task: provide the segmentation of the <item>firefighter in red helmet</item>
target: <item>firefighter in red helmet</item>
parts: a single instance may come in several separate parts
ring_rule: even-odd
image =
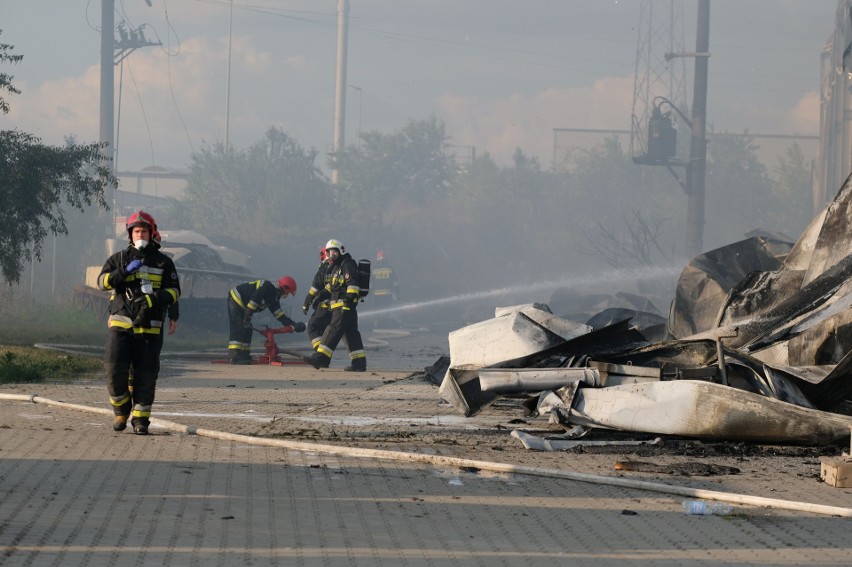
[[[302,309],[305,316],[313,305],[314,311],[307,322],[307,333],[312,347],[315,351],[320,343],[321,338],[325,329],[331,321],[331,313],[329,305],[328,294],[324,292],[329,265],[326,249],[324,245],[319,252],[320,263],[309,290],[304,299]]]
[[[243,283],[230,290],[227,300],[228,305],[229,329],[228,357],[231,364],[251,364],[250,348],[253,330],[250,320],[254,314],[267,308],[284,326],[292,326],[295,332],[304,332],[306,327],[302,322],[296,323],[286,315],[280,304],[281,298],[296,294],[297,288],[295,280],[289,276],[284,276],[273,282],[261,279]]]
[[[174,264],[152,241],[158,225],[150,214],[140,210],[127,218],[126,225],[130,246],[108,257],[98,277],[98,288],[111,292],[108,323],[109,331],[104,357],[104,365],[108,390],[115,417],[113,426],[116,431],[123,431],[130,416],[134,433],[141,435],[147,434],[158,374],[164,316],[168,306],[177,302],[180,296],[180,283]],[[131,370],[133,375],[133,391],[128,390]]]

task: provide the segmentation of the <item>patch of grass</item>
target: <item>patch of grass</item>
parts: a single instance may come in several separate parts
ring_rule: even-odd
[[[88,309],[50,305],[31,309],[20,309],[14,312],[5,311],[0,305],[0,318],[4,323],[0,328],[0,344],[17,345],[33,345],[38,343],[79,345],[104,347],[109,331],[105,318],[94,313]],[[212,330],[200,325],[192,326],[182,319],[178,323],[178,331],[173,335],[165,334],[163,350],[167,352],[216,348],[226,349],[228,339],[227,327]]]
[[[8,345],[0,345],[0,383],[38,383],[46,381],[68,381],[86,378],[93,379],[100,375],[103,369],[101,358],[67,354],[53,350],[38,349],[30,346]]]

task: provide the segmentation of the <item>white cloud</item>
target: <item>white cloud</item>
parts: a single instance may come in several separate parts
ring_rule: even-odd
[[[819,132],[820,102],[820,95],[815,90],[805,94],[792,109],[789,114],[788,122],[790,131],[806,134],[813,134]]]
[[[633,77],[599,79],[589,87],[568,88],[552,87],[531,95],[516,94],[499,99],[483,100],[478,98],[446,95],[439,99],[440,113],[454,144],[476,146],[478,154],[488,152],[501,163],[507,163],[516,148],[520,147],[526,154],[538,157],[542,164],[547,164],[552,155],[553,128],[629,129],[633,90]]]
[[[284,65],[291,69],[295,71],[301,71],[307,68],[307,61],[303,55],[295,55],[284,58]]]

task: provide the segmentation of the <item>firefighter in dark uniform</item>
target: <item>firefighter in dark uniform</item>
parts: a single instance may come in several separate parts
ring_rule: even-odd
[[[147,435],[159,367],[159,357],[163,339],[162,332],[164,315],[169,305],[176,303],[180,296],[179,278],[173,262],[152,243],[152,236],[156,230],[156,223],[151,215],[140,210],[127,218],[126,225],[130,246],[109,257],[98,276],[98,285],[101,290],[111,291],[108,322],[109,332],[104,355],[104,365],[108,390],[115,417],[113,426],[116,431],[123,431],[132,412],[131,426],[136,434]],[[132,369],[133,376],[133,392],[129,391],[128,379]]]
[[[251,323],[251,316],[257,312],[268,309],[273,316],[285,326],[292,326],[295,333],[305,331],[305,323],[296,323],[286,315],[280,304],[282,296],[294,295],[297,288],[295,280],[289,276],[283,276],[275,282],[261,279],[241,284],[230,290],[227,300],[230,331],[229,335],[228,356],[231,364],[251,364],[250,349],[253,330]]]
[[[177,329],[177,324],[180,314],[180,302],[175,302],[168,305],[167,310],[167,316],[168,334],[170,335],[175,333]],[[155,226],[150,245],[155,246],[158,250],[162,248],[161,235]],[[128,389],[132,396],[133,390],[133,368],[131,367],[129,375]],[[143,317],[147,316],[146,308],[143,307],[139,316]],[[157,362],[158,360],[157,372],[159,373],[160,366],[159,365],[160,359],[158,351]],[[162,347],[162,340],[160,340],[160,347]]]
[[[344,370],[360,372],[366,370],[366,355],[358,325],[356,306],[360,300],[360,279],[358,265],[340,242],[334,239],[328,241],[326,245],[329,265],[325,287],[330,303],[332,318],[321,339],[315,353],[303,359],[316,369],[328,367],[336,347],[341,339],[345,341],[348,349],[351,363]]]
[[[314,310],[307,324],[307,333],[311,342],[311,346],[315,351],[319,345],[325,329],[331,321],[331,314],[328,297],[324,290],[329,266],[325,247],[321,247],[320,252],[320,263],[313,279],[311,287],[305,297],[302,308],[304,314],[306,315],[312,305]]]

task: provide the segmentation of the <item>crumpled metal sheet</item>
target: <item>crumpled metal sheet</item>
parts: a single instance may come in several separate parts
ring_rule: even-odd
[[[852,252],[852,233],[849,228],[852,224],[852,174],[846,180],[835,198],[826,209],[824,218],[821,225],[804,280],[806,284],[814,280]]]
[[[753,237],[700,255],[688,263],[679,277],[675,296],[669,316],[669,333],[677,339],[700,333],[717,326],[720,312],[727,301],[728,293],[754,271],[766,272],[777,270],[793,245],[760,237]]]
[[[683,380],[669,382],[649,382],[602,388],[581,388],[577,390],[569,410],[560,410],[568,423],[575,425],[658,434],[785,444],[824,445],[849,439],[852,417],[839,415],[801,407],[742,390],[734,396],[730,387],[699,381]]]
[[[494,401],[499,396],[493,392],[484,392],[480,386],[478,370],[485,367],[508,368],[520,368],[537,361],[542,352],[546,352],[572,338],[585,335],[592,329],[588,326],[563,319],[539,307],[528,305],[513,309],[498,309],[499,316],[454,331],[449,334],[450,352],[450,364],[439,389],[439,395],[467,416],[473,415]]]

